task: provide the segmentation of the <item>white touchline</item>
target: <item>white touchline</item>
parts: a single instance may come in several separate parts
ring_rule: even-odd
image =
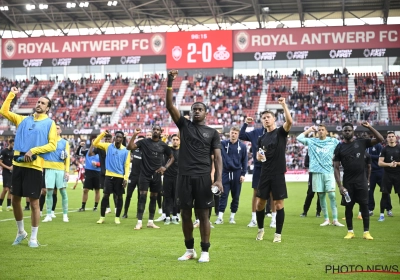
[[[10,218],[12,219],[8,219],[0,220],[0,222],[13,221],[15,221],[15,218]],[[78,210],[70,210],[72,211],[68,211],[68,213],[74,212],[78,212]],[[24,216],[24,220],[25,219],[31,218],[31,216]],[[63,214],[63,212],[56,212],[58,213],[53,213],[56,214]],[[47,215],[45,214],[41,215],[43,216]]]

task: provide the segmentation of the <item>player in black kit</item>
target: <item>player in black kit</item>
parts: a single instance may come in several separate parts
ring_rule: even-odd
[[[182,227],[184,235],[186,250],[185,254],[177,259],[183,261],[192,259],[197,257],[194,247],[192,216],[192,208],[194,207],[200,219],[201,248],[202,252],[198,262],[209,262],[210,230],[209,215],[210,208],[214,206],[213,193],[211,189],[212,185],[217,186],[220,192],[223,192],[222,179],[222,165],[221,146],[219,134],[216,130],[205,125],[205,119],[207,114],[207,110],[205,104],[200,102],[195,102],[191,107],[192,121],[186,119],[173,104],[172,95],[172,88],[173,80],[178,76],[178,71],[174,70],[169,72],[168,76],[167,87],[166,106],[173,120],[179,129],[181,142],[179,155],[177,187],[177,204],[181,209]],[[216,177],[214,184],[211,179],[211,154],[214,154],[214,161]]]
[[[364,229],[363,238],[369,240],[373,239],[369,232],[369,222],[370,218],[368,208],[368,184],[364,169],[365,163],[364,155],[366,151],[366,148],[371,147],[384,140],[381,134],[377,131],[367,122],[363,122],[362,125],[369,130],[376,137],[372,139],[354,139],[354,129],[352,123],[345,123],[342,127],[344,141],[337,145],[334,154],[334,173],[336,182],[342,195],[342,203],[345,207],[346,225],[347,223],[348,232],[344,239],[351,239],[355,237],[353,229],[353,208],[356,202],[359,204],[362,216]],[[340,176],[340,163],[343,167],[343,186],[342,184]],[[351,202],[346,202],[344,195],[348,194],[351,198]]]
[[[178,163],[179,151],[180,139],[177,134],[173,134],[171,138],[172,140],[172,145],[171,150],[174,157],[174,163],[166,170],[164,174],[163,185],[164,201],[163,210],[165,211],[166,217],[165,222],[165,226],[171,224],[170,215],[172,211],[172,224],[179,224],[177,217],[177,209],[175,201],[176,193],[176,186],[178,171]]]
[[[8,147],[2,150],[0,154],[0,166],[2,167],[3,185],[3,190],[0,196],[0,213],[2,210],[2,204],[5,197],[8,192],[7,201],[7,211],[11,211],[13,210],[11,204],[11,196],[10,189],[12,182],[12,173],[13,167],[12,162],[14,154],[14,149],[13,151],[14,143],[14,139],[10,139],[8,142]]]
[[[396,194],[397,193],[400,200],[400,145],[396,143],[396,134],[392,131],[387,132],[387,143],[388,145],[383,148],[379,157],[379,166],[384,167],[384,171],[382,181],[382,188],[381,186],[382,197],[380,205],[381,210],[380,217],[378,221],[383,222],[384,220],[384,209],[388,203],[390,194],[393,186]]]
[[[174,160],[171,150],[165,142],[161,141],[161,134],[162,130],[159,125],[155,125],[152,130],[153,132],[151,139],[146,138],[134,144],[136,137],[141,131],[141,129],[137,128],[134,133],[128,145],[128,150],[136,150],[138,147],[142,152],[142,162],[139,179],[139,189],[140,193],[139,197],[138,214],[138,221],[135,230],[140,230],[142,227],[142,220],[147,198],[147,193],[150,188],[149,219],[147,226],[149,228],[160,228],[154,224],[154,218],[156,207],[157,195],[161,190],[162,185],[161,176],[170,166],[174,161]],[[163,158],[164,154],[169,159],[163,167]]]
[[[140,149],[138,148],[136,149],[131,151],[133,158],[131,164],[131,171],[128,182],[127,194],[124,207],[124,213],[122,217],[123,218],[128,218],[128,212],[130,205],[132,195],[137,185],[138,185],[140,173],[142,157],[142,153]],[[138,136],[137,141],[138,141],[142,140],[145,136]]]

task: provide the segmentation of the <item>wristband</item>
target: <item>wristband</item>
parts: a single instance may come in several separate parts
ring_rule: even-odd
[[[168,79],[167,84],[167,88],[170,87],[168,88],[172,88],[173,80],[174,79]]]
[[[172,87],[167,87],[167,90],[172,90]]]

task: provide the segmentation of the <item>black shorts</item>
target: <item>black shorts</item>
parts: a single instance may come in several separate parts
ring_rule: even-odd
[[[400,192],[400,174],[393,174],[385,172],[384,172],[382,180],[381,188],[381,192],[384,193],[391,194],[392,189],[394,186],[395,193],[399,194]]]
[[[103,193],[106,194],[123,195],[125,192],[125,188],[124,190],[123,184],[124,178],[106,176],[104,183],[104,189]]]
[[[214,206],[214,196],[211,190],[212,184],[211,178],[210,174],[203,174],[205,175],[192,176],[178,175],[176,187],[177,195],[176,204],[182,209],[190,209],[194,207],[196,209],[205,209],[210,208]]]
[[[42,171],[30,168],[14,166],[12,176],[12,186],[10,190],[11,194],[21,197],[27,197],[37,199],[40,197],[41,192],[43,175],[42,176]]]
[[[99,190],[100,188],[100,176],[89,176],[91,177],[85,178],[83,189],[95,190]]]
[[[164,176],[163,185],[163,194],[165,198],[171,198],[175,199],[176,193],[176,187],[177,177]]]
[[[257,190],[257,197],[266,200],[270,198],[270,194],[272,193],[273,200],[282,200],[288,198],[286,185],[285,178],[285,174],[268,175],[262,172]]]
[[[343,187],[346,188],[348,192],[351,199],[352,200],[348,203],[346,202],[344,196],[342,196],[341,203],[342,206],[348,206],[356,204],[354,203],[363,204],[368,204],[368,197],[369,195],[368,186],[367,182],[362,182],[360,183],[351,183],[343,184]]]
[[[150,188],[150,192],[155,193],[161,192],[162,189],[161,174],[157,173],[154,173],[154,175],[150,177],[145,176],[141,174],[140,173],[139,182],[139,191],[144,192],[149,191]]]
[[[101,174],[100,177],[99,185],[101,189],[104,189],[104,185],[105,179],[106,176],[103,174]]]
[[[10,171],[6,170],[3,169],[2,175],[3,177],[3,188],[7,188],[6,187],[10,188],[12,184],[12,173]]]
[[[259,167],[255,167],[253,171],[252,183],[252,187],[253,189],[257,189],[260,179],[261,173],[261,166]]]

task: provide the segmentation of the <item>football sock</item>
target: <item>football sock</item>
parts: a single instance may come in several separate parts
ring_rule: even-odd
[[[336,195],[335,192],[328,192],[328,196],[330,201],[331,210],[332,212],[333,220],[337,220],[338,216],[337,211],[336,199]]]
[[[325,220],[328,220],[329,218],[327,206],[326,199],[326,193],[318,193],[318,195],[320,199],[321,210],[323,214]]]
[[[276,223],[276,232],[277,234],[281,234],[284,222],[285,215],[284,208],[277,210]]]
[[[262,211],[257,211],[256,214],[257,222],[259,230],[260,229],[264,228],[264,223],[265,213],[265,209],[260,210]]]
[[[46,205],[47,215],[51,215],[52,208],[53,202],[53,190],[49,189],[47,189],[46,198]]]
[[[67,193],[66,188],[63,188],[59,190],[61,194],[62,200],[62,206],[63,214],[68,214],[68,197]]]

